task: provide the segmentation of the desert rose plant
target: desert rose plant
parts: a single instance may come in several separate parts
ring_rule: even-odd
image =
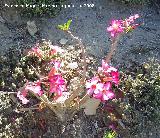
[[[116,97],[114,90],[111,88],[114,86],[118,87],[119,81],[119,74],[118,70],[110,65],[110,61],[116,50],[120,37],[124,34],[136,28],[139,24],[134,23],[137,18],[139,18],[138,13],[124,20],[113,20],[107,30],[111,35],[112,43],[108,54],[105,59],[102,59],[102,66],[97,69],[96,73],[92,75],[92,77],[89,76],[87,67],[91,61],[85,51],[85,47],[80,39],[72,34],[72,33],[69,29],[72,19],[63,25],[58,25],[58,28],[62,30],[78,43],[76,46],[69,48],[63,49],[59,46],[55,46],[50,43],[52,42],[45,42],[41,45],[38,43],[32,48],[26,52],[26,58],[36,58],[36,62],[29,65],[31,69],[35,75],[34,82],[27,79],[25,85],[18,90],[17,96],[22,102],[23,104],[27,104],[29,101],[29,93],[31,93],[39,99],[43,105],[48,106],[57,116],[62,122],[67,118],[67,114],[71,118],[77,111],[83,108],[86,115],[92,115],[96,113],[96,110],[101,102],[103,103],[109,100],[115,99]]]

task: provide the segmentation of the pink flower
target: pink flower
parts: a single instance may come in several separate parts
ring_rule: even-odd
[[[127,22],[134,23],[135,20],[140,17],[138,14],[134,14],[136,15],[130,16],[127,20],[129,21]]]
[[[19,90],[17,94],[17,97],[21,100],[23,104],[26,104],[30,101],[27,99],[26,98],[28,91],[30,91],[34,93],[39,95],[40,97],[43,93],[43,92],[40,85],[42,83],[39,81],[35,82],[29,82],[31,83],[27,82],[26,85],[21,89],[23,90]]]
[[[41,88],[41,82],[39,81],[35,82],[34,82],[26,86],[26,89],[35,93],[36,95],[37,93],[40,97],[43,93],[43,92]]]
[[[99,89],[95,90],[93,94],[93,96],[94,98],[99,99],[102,101],[106,101],[110,99],[113,99],[115,95],[114,94],[111,90],[111,83],[110,82],[106,82],[108,83],[101,85],[103,84],[99,84]]]
[[[116,71],[111,71],[112,81],[114,83],[117,85],[119,84],[119,75],[118,71],[114,72]]]
[[[28,89],[27,91],[24,87],[21,91],[18,91],[17,96],[22,102],[24,104],[26,104],[30,101],[26,98],[28,91]]]
[[[40,58],[42,58],[43,54],[42,50],[41,50],[37,47],[33,47],[29,52],[29,54],[32,54]]]
[[[113,67],[109,66],[108,62],[107,64],[103,59],[102,61],[102,67],[100,67],[98,68],[98,72],[106,71],[107,72],[111,72],[112,71],[117,72],[117,69]]]
[[[62,63],[56,60],[51,60],[50,64],[53,66],[50,71],[48,75],[49,76],[51,76],[57,72],[58,72],[58,69],[59,71],[62,65]]]
[[[54,64],[55,69],[57,70],[61,67],[61,63],[59,61],[55,61]]]
[[[87,92],[89,95],[92,95],[95,90],[96,88],[97,90],[97,85],[100,80],[98,77],[93,77],[91,80],[86,82],[86,88],[88,89]]]
[[[58,97],[62,96],[62,92],[66,90],[65,81],[61,75],[59,74],[54,75],[56,74],[53,75],[49,77],[50,92],[51,93],[55,93],[57,97]]]
[[[58,46],[49,45],[49,46],[51,49],[51,50],[50,54],[54,54],[57,53],[55,54],[59,53],[63,53],[65,51]]]
[[[136,14],[132,16],[131,16],[123,21],[123,24],[127,33],[129,31],[132,29],[134,29],[138,26],[140,25],[138,24],[136,24],[134,23],[137,18],[139,18],[139,16],[140,15]]]
[[[98,73],[105,75],[103,76],[103,78],[104,76],[103,81],[107,82],[108,81],[115,83],[117,86],[119,82],[119,74],[117,69],[108,65],[103,59],[102,62],[102,67],[99,67],[98,69]]]
[[[87,93],[91,96],[92,96],[97,99],[100,99],[101,101],[105,101],[113,98],[114,96],[114,94],[111,90],[111,83],[109,82],[105,83],[101,83],[99,78],[97,77],[93,77],[91,80],[86,83]]]
[[[124,28],[122,25],[122,21],[120,20],[113,20],[111,23],[111,27],[110,25],[107,29],[108,32],[110,32],[112,37],[115,37],[119,34],[123,32]]]
[[[98,70],[98,76],[94,77],[90,80],[86,82],[87,93],[97,99],[100,99],[102,101],[106,101],[110,99],[113,99],[115,96],[114,92],[112,90],[112,83],[116,84],[117,86],[119,82],[119,74],[117,69],[108,65],[103,59],[102,61],[102,67],[99,67]]]
[[[140,17],[138,16],[140,15],[136,14],[132,16],[131,16],[128,18],[124,20],[113,20],[111,23],[111,27],[110,25],[107,29],[108,32],[110,32],[112,37],[115,37],[121,33],[124,32],[124,29],[127,33],[129,29],[133,29],[138,26],[140,25],[138,24],[134,24],[135,20]]]

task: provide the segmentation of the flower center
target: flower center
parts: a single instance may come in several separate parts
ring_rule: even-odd
[[[114,23],[113,26],[114,29],[117,30],[119,26],[117,25],[119,24]]]
[[[96,85],[92,85],[92,87],[91,85],[92,89],[96,89]]]

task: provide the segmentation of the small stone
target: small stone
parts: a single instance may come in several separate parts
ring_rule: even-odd
[[[62,39],[58,42],[60,42],[60,44],[64,45],[69,41],[66,39]]]
[[[38,30],[36,24],[35,26],[35,21],[28,21],[27,24],[27,28],[30,35],[34,37],[35,34]]]

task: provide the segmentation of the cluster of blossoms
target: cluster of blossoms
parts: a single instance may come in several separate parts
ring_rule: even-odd
[[[101,99],[99,100],[104,101],[111,99],[112,99],[116,96],[115,95],[112,89],[112,84],[118,85],[119,81],[119,75],[118,70],[113,67],[109,66],[103,59],[102,62],[102,67],[99,67],[98,70],[98,75],[93,77],[91,80],[87,81],[86,85],[87,91],[88,94],[93,97],[97,99]]]
[[[49,73],[45,74],[45,77],[41,78],[35,82],[27,82],[25,86],[19,91],[17,95],[21,101],[25,104],[27,104],[29,100],[26,98],[28,91],[30,91],[40,96],[46,93],[49,93],[49,95],[54,95],[52,100],[57,100],[58,98],[63,96],[63,95],[66,90],[66,84],[65,80],[62,75],[63,71],[61,68],[62,63],[60,58],[59,60],[57,55],[59,54],[63,55],[63,50],[58,46],[54,46],[51,44],[49,44],[48,47],[39,48],[39,45],[37,45],[31,49],[28,53],[28,55],[32,55],[37,57],[41,60],[47,60],[47,62],[46,66],[48,66],[50,70]],[[86,82],[86,86],[87,92],[91,97],[104,101],[115,98],[115,94],[113,90],[112,89],[113,84],[117,86],[119,83],[119,74],[117,69],[108,65],[103,59],[102,62],[102,67],[99,67],[98,70],[97,75],[93,77],[93,78]],[[123,32],[127,32],[133,29],[137,26],[140,25],[134,23],[137,18],[139,18],[138,14],[133,15],[135,16],[130,16],[130,17],[124,20],[113,20],[111,24],[106,30],[110,32],[112,37],[115,37]],[[78,67],[77,63],[75,62],[68,64],[68,68],[74,69]],[[44,86],[48,89],[42,89],[42,85],[46,85]]]
[[[47,47],[44,47],[44,49],[40,49],[39,47],[39,43],[38,43],[34,46],[36,47],[31,48],[31,49],[28,53],[28,55],[33,55],[39,58],[40,59],[49,58],[53,58],[53,56],[57,55],[58,53],[62,53],[65,51],[58,46],[54,46],[50,43],[49,42]]]
[[[60,61],[57,60],[53,58],[51,58],[49,63],[47,63],[51,65],[49,66],[52,66],[49,72],[46,77],[43,77],[38,80],[35,82],[27,82],[23,88],[20,88],[22,89],[18,91],[17,96],[22,102],[24,104],[26,104],[30,101],[26,98],[29,91],[34,93],[35,94],[39,96],[43,96],[42,95],[47,92],[46,91],[42,89],[42,85],[46,85],[44,86],[47,87],[50,95],[54,94],[53,99],[55,100],[59,98],[66,89],[66,83],[61,74],[59,70],[60,70],[61,65]],[[63,50],[59,47],[58,46],[54,46],[50,45],[50,49],[48,50],[47,51],[48,54],[38,47],[35,47],[31,49],[28,53],[29,57],[31,55],[33,55],[41,59],[47,56],[49,57],[55,55],[59,53],[62,53]]]
[[[131,16],[128,18],[124,20],[114,20],[111,22],[111,26],[108,27],[107,30],[108,31],[110,32],[112,37],[115,37],[123,32],[128,32],[135,28],[136,27],[140,25],[138,24],[134,24],[135,20],[140,17],[138,16],[140,15],[136,14],[132,16]]]

